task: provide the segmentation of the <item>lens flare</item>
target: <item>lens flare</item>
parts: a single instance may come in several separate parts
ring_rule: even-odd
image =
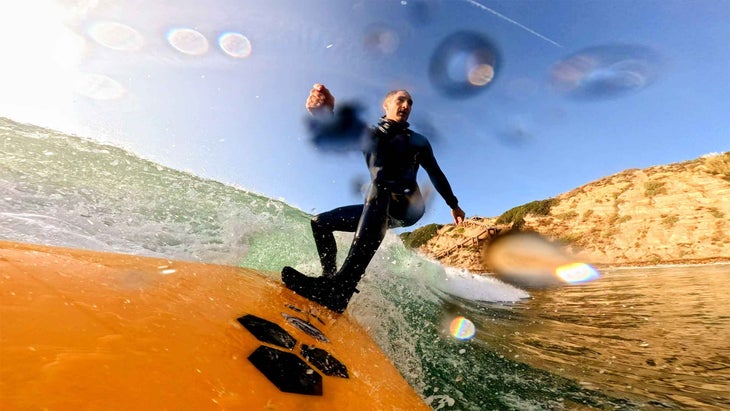
[[[556,268],[555,273],[558,277],[567,283],[572,284],[577,284],[595,280],[599,278],[600,276],[597,270],[588,264],[579,262],[575,262],[563,265]]]
[[[476,330],[475,326],[472,321],[462,316],[458,316],[453,319],[450,324],[449,329],[450,335],[455,338],[459,340],[464,341],[469,340],[474,337]]]

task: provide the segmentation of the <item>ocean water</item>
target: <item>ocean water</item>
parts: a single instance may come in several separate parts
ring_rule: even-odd
[[[730,265],[691,266],[609,270],[597,281],[579,286],[537,291],[520,290],[490,277],[445,267],[405,249],[396,235],[389,233],[363,280],[349,310],[360,321],[408,381],[435,410],[730,410],[730,295],[726,286],[730,278]],[[125,150],[0,118],[0,239],[244,266],[270,271],[274,277],[283,265],[292,265],[304,271],[317,272],[318,264],[307,213],[276,200],[149,162]],[[448,325],[459,316],[474,324],[476,334],[467,340],[453,337]],[[347,248],[352,235],[343,233],[337,237],[342,250]]]

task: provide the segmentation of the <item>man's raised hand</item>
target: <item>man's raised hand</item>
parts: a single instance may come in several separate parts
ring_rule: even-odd
[[[327,112],[332,113],[334,110],[335,98],[331,93],[324,85],[317,83],[312,88],[306,102],[305,106],[310,114],[314,115],[321,112]]]

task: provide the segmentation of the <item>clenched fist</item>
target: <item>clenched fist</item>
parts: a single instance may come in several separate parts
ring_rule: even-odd
[[[318,112],[323,111],[333,112],[334,110],[335,98],[331,93],[324,85],[317,83],[312,88],[306,102],[305,106],[309,112],[313,115]]]

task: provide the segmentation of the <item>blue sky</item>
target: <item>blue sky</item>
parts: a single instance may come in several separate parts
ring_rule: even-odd
[[[305,123],[304,101],[313,83],[327,84],[339,103],[354,102],[365,108],[362,118],[369,123],[378,120],[382,96],[393,88],[408,88],[415,99],[411,127],[430,137],[437,157],[468,216],[496,216],[513,206],[554,196],[618,171],[692,159],[710,152],[730,151],[730,0],[665,1],[549,1],[389,0],[249,1],[237,0],[117,1],[32,0],[0,7],[0,44],[5,53],[0,79],[0,115],[117,144],[162,164],[228,183],[285,201],[310,213],[362,201],[356,187],[368,179],[362,155],[333,153],[313,147]],[[454,32],[486,39],[493,47],[495,77],[484,86],[468,86],[471,95],[451,96],[436,86],[428,71],[433,58],[457,76],[469,52],[435,55],[440,43]],[[421,224],[450,222],[450,214],[442,199],[435,195]],[[424,171],[419,178],[428,186]]]

